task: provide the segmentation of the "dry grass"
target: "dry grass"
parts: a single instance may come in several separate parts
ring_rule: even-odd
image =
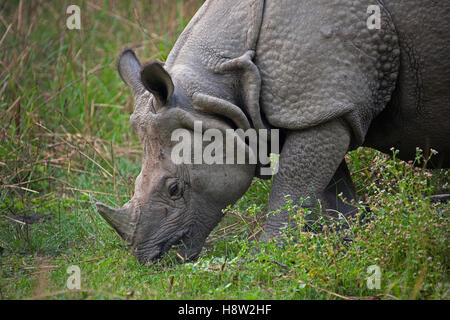
[[[122,47],[134,46],[143,59],[164,59],[182,28],[197,9],[200,1],[152,1],[146,3],[139,1],[126,4],[121,1],[110,1],[105,8],[102,1],[85,1],[81,3],[82,30],[71,31],[65,28],[65,13],[66,3],[59,1],[22,1],[16,2],[4,2],[0,7],[0,126],[0,138],[2,150],[0,154],[0,181],[3,199],[11,197],[20,199],[26,210],[33,211],[37,208],[30,204],[37,198],[54,194],[56,198],[68,190],[91,194],[98,192],[120,198],[117,192],[119,185],[129,190],[123,197],[128,197],[132,192],[134,179],[118,167],[114,159],[125,159],[138,164],[141,150],[127,123],[128,116],[132,111],[132,100],[115,71],[115,60]],[[90,175],[113,183],[113,190],[86,190],[75,183],[78,175]],[[99,85],[103,88],[105,94],[96,94]],[[160,49],[162,41],[167,47],[163,53]],[[39,182],[46,181],[44,189]]]

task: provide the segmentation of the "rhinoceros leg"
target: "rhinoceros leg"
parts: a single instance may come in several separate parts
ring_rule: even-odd
[[[349,148],[351,132],[347,125],[342,120],[334,120],[305,130],[288,132],[280,157],[279,170],[274,179],[269,199],[269,212],[277,210],[286,204],[286,196],[289,196],[294,204],[298,203],[300,198],[306,199],[301,206],[314,208],[318,198],[327,205],[333,206],[333,201],[336,189],[331,192],[333,184],[340,189],[351,181],[348,172],[343,164],[344,157]],[[280,230],[290,224],[289,213],[285,210],[280,210],[279,212],[268,216],[264,232],[260,240],[264,241],[279,235]],[[346,192],[347,196],[355,196],[351,185]],[[331,182],[334,176],[337,180],[338,184]]]
[[[356,194],[352,179],[351,180],[350,172],[344,159],[342,161],[335,173],[333,177],[321,196],[321,200],[323,200],[323,205],[328,209],[332,209],[331,213],[341,213],[345,216],[356,212],[357,211],[356,207],[355,207],[350,204],[351,200],[356,200]],[[342,193],[342,197],[338,196]]]
[[[431,202],[434,203],[445,203],[450,202],[450,194],[437,194],[439,195],[434,195],[429,197]]]

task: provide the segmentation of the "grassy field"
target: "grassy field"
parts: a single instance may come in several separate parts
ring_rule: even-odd
[[[124,204],[133,193],[134,179],[140,171],[141,149],[129,126],[128,119],[133,107],[132,97],[115,70],[116,58],[123,47],[133,45],[142,60],[165,59],[178,36],[202,2],[198,0],[172,1],[74,1],[81,7],[81,30],[67,30],[66,25],[66,9],[73,1],[4,1],[0,5],[0,299],[341,299],[449,299],[449,206],[431,203],[426,197],[438,193],[450,193],[450,170],[428,171],[397,160],[369,149],[359,149],[349,154],[347,160],[361,200],[369,204],[371,211],[363,225],[359,219],[330,223],[321,234],[298,232],[296,241],[287,238],[282,248],[272,244],[258,245],[256,240],[265,220],[270,182],[256,179],[245,196],[228,211],[223,221],[209,237],[198,262],[182,264],[172,249],[158,264],[140,266],[120,238],[97,214],[94,203],[100,201],[116,206]],[[67,287],[67,267],[77,264],[81,271],[81,290],[70,291]],[[377,265],[381,273],[380,289],[369,289],[367,285],[368,266]],[[295,207],[287,206],[301,224],[306,211]],[[416,163],[426,168],[426,161],[418,150]]]

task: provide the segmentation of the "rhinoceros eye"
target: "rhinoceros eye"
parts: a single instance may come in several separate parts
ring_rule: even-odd
[[[172,199],[176,199],[180,197],[182,194],[182,188],[179,182],[177,181],[173,181],[175,182],[171,182],[168,186],[168,192],[170,196]]]

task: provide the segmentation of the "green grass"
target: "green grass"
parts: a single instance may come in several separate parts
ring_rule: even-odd
[[[319,234],[297,232],[295,242],[287,236],[282,247],[270,243],[263,245],[256,242],[265,220],[270,182],[256,179],[245,196],[229,209],[223,221],[209,237],[198,261],[182,264],[173,249],[157,264],[140,266],[120,238],[98,215],[93,203],[100,201],[116,206],[126,203],[133,191],[134,179],[140,171],[141,150],[136,138],[131,132],[128,121],[133,105],[131,96],[115,70],[116,59],[123,46],[134,45],[141,60],[165,59],[177,37],[202,1],[165,2],[81,1],[82,31],[65,29],[65,9],[71,1],[10,1],[0,5],[0,40],[8,30],[0,49],[0,184],[0,299],[42,298],[59,299],[352,299],[360,298],[399,299],[449,299],[449,206],[430,203],[427,196],[437,193],[449,193],[450,170],[423,170],[375,151],[361,148],[349,154],[347,160],[360,197],[371,209],[364,223],[354,220],[328,224],[326,230]],[[71,291],[66,288],[67,267],[78,265],[81,271],[81,291]],[[381,271],[381,288],[371,290],[366,286],[367,267],[378,265]],[[301,223],[306,210],[288,206],[294,217]],[[416,162],[425,168],[426,162],[418,151]],[[23,216],[39,220],[33,223],[23,224]]]

